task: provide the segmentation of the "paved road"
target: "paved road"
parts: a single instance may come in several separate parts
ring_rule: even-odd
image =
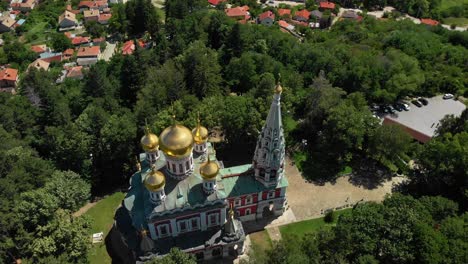
[[[102,60],[109,61],[113,54],[114,54],[117,43],[113,43],[106,42],[106,49],[102,52],[101,57]]]

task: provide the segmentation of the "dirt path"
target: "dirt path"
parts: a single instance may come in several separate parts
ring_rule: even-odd
[[[77,211],[72,214],[73,217],[78,217],[85,213],[91,208],[97,204],[97,202],[91,202],[89,203],[88,203],[82,207]]]

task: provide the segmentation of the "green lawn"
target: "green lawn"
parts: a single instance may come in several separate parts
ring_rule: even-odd
[[[36,24],[29,29],[25,34],[25,41],[32,44],[41,44],[45,42],[47,33],[45,32],[47,29],[48,23],[46,22],[42,22],[37,24]]]
[[[266,251],[272,248],[272,242],[266,230],[262,230],[264,231],[261,231],[249,234],[249,235],[251,242],[251,251],[248,255],[253,259],[251,260],[256,260],[261,263],[263,262],[261,261],[266,259]]]
[[[455,17],[447,17],[449,18],[445,18],[442,20],[444,24],[450,25],[454,24],[458,26],[464,26],[468,25],[468,18],[462,18],[464,17],[459,18]]]
[[[348,213],[353,209],[349,208],[344,210],[335,211],[335,221],[332,223],[326,223],[323,217],[321,218],[313,219],[294,223],[286,225],[280,227],[280,231],[282,236],[293,235],[302,236],[308,233],[312,233],[322,228],[330,228],[336,225],[336,222],[339,216],[346,213]]]
[[[442,0],[441,2],[440,9],[442,10],[455,6],[460,6],[460,5],[468,3],[468,0]]]
[[[91,217],[93,221],[91,229],[91,233],[104,232],[105,237],[112,226],[114,214],[117,207],[118,207],[125,195],[125,194],[121,192],[117,192],[109,196],[98,202],[95,206],[88,210],[85,214]],[[107,253],[106,248],[104,243],[96,243],[98,244],[93,244],[91,248],[88,253],[88,259],[91,264],[110,264],[111,260]]]

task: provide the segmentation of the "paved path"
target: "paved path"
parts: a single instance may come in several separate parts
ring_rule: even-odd
[[[106,47],[104,51],[103,51],[101,55],[101,59],[105,61],[109,61],[113,55],[115,51],[116,45],[117,45],[116,43],[112,43],[106,42]]]
[[[266,228],[266,230],[271,240],[276,241],[278,241],[282,239],[281,234],[278,226],[273,226],[275,227]]]

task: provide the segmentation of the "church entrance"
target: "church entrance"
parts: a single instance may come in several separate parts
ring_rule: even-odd
[[[263,207],[262,215],[263,219],[266,219],[274,217],[274,203],[272,202],[270,202],[268,206]]]

